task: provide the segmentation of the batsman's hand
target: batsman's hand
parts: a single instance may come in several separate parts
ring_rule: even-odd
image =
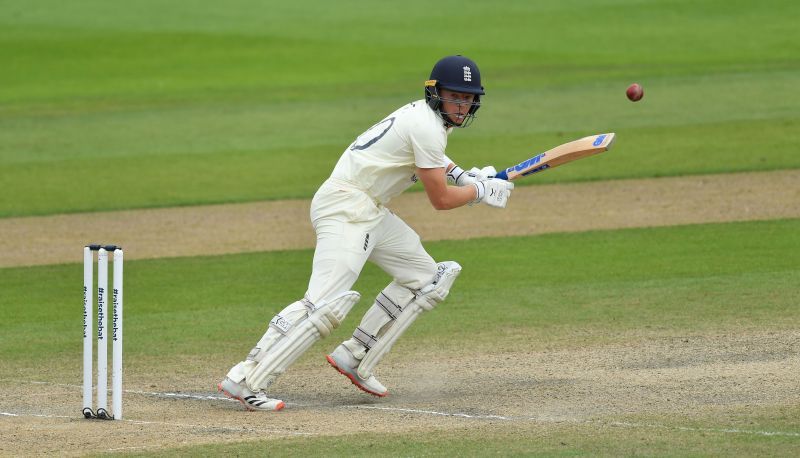
[[[505,208],[511,195],[511,191],[514,187],[514,183],[500,179],[489,178],[484,180],[479,181],[474,184],[477,191],[477,197],[474,203],[483,202],[492,207],[501,208]]]
[[[446,174],[450,182],[458,186],[464,186],[477,183],[479,181],[494,177],[497,173],[496,169],[492,166],[487,166],[481,169],[474,167],[468,171],[465,171],[456,165],[451,171]]]
[[[485,180],[489,178],[493,178],[497,173],[497,170],[492,166],[487,166],[480,169],[476,167],[471,168],[468,173],[475,177],[477,181]]]

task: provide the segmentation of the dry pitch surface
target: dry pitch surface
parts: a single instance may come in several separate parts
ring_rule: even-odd
[[[78,415],[81,394],[79,368],[66,367],[45,369],[40,378],[51,380],[59,374],[75,374],[61,385],[15,376],[15,368],[3,366],[0,396],[0,454],[81,454],[111,451],[153,451],[165,447],[271,438],[353,434],[365,431],[399,433],[433,429],[470,432],[472,436],[510,430],[539,432],[568,425],[643,430],[668,429],[701,433],[800,436],[799,431],[759,431],[746,427],[707,429],[692,427],[692,419],[764,409],[776,409],[800,405],[800,331],[749,330],[735,335],[661,336],[658,332],[618,337],[619,344],[579,348],[584,336],[575,336],[577,347],[537,351],[516,350],[487,354],[407,354],[401,344],[379,369],[382,381],[390,388],[390,396],[378,400],[360,392],[324,363],[325,344],[316,346],[276,384],[274,394],[288,401],[288,408],[279,413],[249,413],[211,390],[229,361],[188,361],[185,368],[149,373],[126,372],[125,420],[118,422],[83,421]],[[515,190],[511,211],[499,212],[486,208],[463,209],[449,214],[417,211],[426,206],[420,193],[403,196],[392,207],[427,239],[514,235],[567,231],[800,217],[800,171],[775,172],[621,181],[532,187]],[[0,220],[0,266],[79,262],[73,249],[28,258],[26,244],[45,238],[49,246],[80,247],[95,227],[106,227],[107,233],[96,235],[125,244],[128,259],[310,247],[314,240],[307,221],[308,202],[294,201]],[[487,214],[503,225],[474,224]],[[619,420],[632,417],[662,419],[656,422]],[[161,239],[170,239],[170,247],[159,245]]]

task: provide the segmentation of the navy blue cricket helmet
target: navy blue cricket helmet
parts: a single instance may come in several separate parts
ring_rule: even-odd
[[[461,127],[467,127],[475,117],[475,113],[480,107],[480,96],[485,94],[481,81],[480,72],[476,63],[469,58],[459,55],[443,57],[434,65],[429,78],[425,83],[425,97],[428,104],[434,111],[438,112],[448,126]],[[452,122],[446,113],[442,112],[442,99],[439,93],[440,88],[458,92],[476,95],[465,119],[459,126]]]

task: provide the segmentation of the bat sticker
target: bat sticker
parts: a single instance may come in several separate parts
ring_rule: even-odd
[[[599,135],[593,143],[593,146],[597,146],[601,145],[605,138],[606,138],[607,134],[601,134],[603,135]]]

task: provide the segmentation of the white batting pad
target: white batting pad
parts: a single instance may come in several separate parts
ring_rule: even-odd
[[[366,312],[359,325],[353,333],[353,337],[343,343],[358,360],[362,359],[370,348],[375,345],[380,337],[394,322],[400,315],[403,309],[416,298],[415,292],[393,281],[379,293],[370,309]]]
[[[352,307],[361,298],[358,292],[348,291],[328,301],[314,304],[307,300],[301,301],[307,309],[307,316],[287,328],[286,333],[281,335],[260,358],[258,364],[246,375],[245,380],[249,388],[254,391],[259,391],[266,388],[298,358],[317,341],[327,336],[340,324]],[[274,329],[271,322],[270,330]]]
[[[393,345],[415,320],[422,311],[430,310],[438,303],[446,298],[455,280],[460,273],[462,267],[454,261],[448,261],[437,264],[437,273],[432,282],[424,287],[416,294],[416,298],[402,310],[392,326],[379,338],[375,338],[366,354],[358,367],[358,375],[364,379],[369,378],[374,368],[384,355],[388,353]]]

